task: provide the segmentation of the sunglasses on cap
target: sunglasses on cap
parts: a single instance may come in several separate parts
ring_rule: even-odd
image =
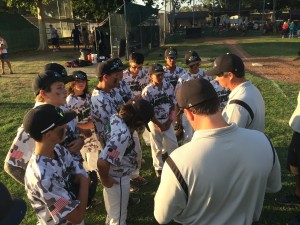
[[[74,79],[77,80],[86,80],[84,81],[88,80],[87,77],[87,75],[83,73],[76,73],[78,74],[74,75]]]
[[[195,61],[199,61],[200,60],[199,57],[193,55],[189,57],[188,61],[192,62]]]

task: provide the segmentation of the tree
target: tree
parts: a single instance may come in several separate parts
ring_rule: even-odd
[[[48,43],[46,31],[45,22],[45,17],[44,6],[48,4],[54,0],[8,0],[7,2],[8,6],[22,6],[30,8],[32,12],[38,16],[39,39],[40,41],[39,45],[38,50],[48,50]]]

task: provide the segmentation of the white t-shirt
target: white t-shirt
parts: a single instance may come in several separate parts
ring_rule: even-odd
[[[164,164],[160,184],[155,199],[154,215],[159,224],[165,224],[169,222],[173,219],[180,224],[191,225],[208,225],[237,224],[250,225],[254,221],[258,221],[260,216],[263,204],[265,192],[278,192],[281,188],[281,177],[280,164],[276,152],[273,151],[269,141],[264,134],[258,131],[240,128],[235,123],[223,128],[206,130],[196,130],[191,141],[172,152],[171,156],[188,187],[188,201],[183,189],[167,163]]]
[[[265,127],[265,107],[264,100],[259,90],[253,85],[251,81],[246,81],[233,89],[229,96],[228,102],[223,111],[222,114],[226,122],[230,123],[234,122],[240,127],[257,130],[263,132]],[[230,100],[236,100],[236,99],[244,102],[250,107],[253,112],[254,116],[253,121],[248,110],[244,107],[238,104],[230,104]]]
[[[297,100],[297,106],[292,115],[289,121],[289,124],[293,130],[299,133],[300,133],[300,92],[299,92]]]

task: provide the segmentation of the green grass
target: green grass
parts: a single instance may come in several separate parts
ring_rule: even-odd
[[[261,91],[266,103],[266,134],[271,138],[279,156],[282,168],[282,180],[283,188],[279,193],[266,195],[264,206],[260,221],[254,224],[264,225],[285,224],[300,211],[298,207],[288,207],[279,205],[275,202],[275,198],[284,194],[293,192],[294,186],[293,177],[285,170],[287,150],[292,133],[292,131],[288,124],[289,119],[297,103],[297,97],[300,86],[299,84],[290,84],[282,82],[276,82],[264,79],[247,74],[247,75]],[[78,53],[67,49],[60,53],[49,53],[32,52],[28,58],[25,54],[12,59],[13,68],[19,73],[12,75],[6,75],[0,78],[0,164],[2,165],[8,150],[16,133],[17,127],[21,124],[25,112],[33,106],[34,102],[33,92],[31,88],[31,81],[37,72],[41,69],[43,64],[52,61],[58,62],[64,64],[64,62],[78,57]],[[142,168],[142,175],[150,181],[149,185],[142,187],[137,195],[142,199],[141,203],[137,206],[130,206],[128,215],[129,221],[133,224],[151,225],[156,223],[153,216],[153,199],[159,183],[155,176],[152,166],[152,161],[150,149],[142,143],[143,152],[145,163]],[[228,47],[221,45],[219,41],[209,42],[204,42],[193,40],[186,40],[185,42],[174,46],[178,48],[180,65],[185,66],[182,62],[184,53],[189,50],[196,50],[201,57],[215,57],[228,51]],[[31,225],[36,223],[36,216],[28,202],[23,186],[18,184],[0,168],[0,179],[9,189],[12,193],[14,197],[19,197],[25,199],[28,205],[28,210],[25,218],[22,223],[24,225]],[[260,38],[243,40],[242,46],[248,51],[247,46],[251,45],[254,48],[260,49],[263,44],[268,45],[270,51],[278,47],[278,51],[276,55],[289,55],[292,48],[289,44],[289,40],[278,40],[284,44],[287,48],[279,49],[277,42],[271,38],[266,38],[264,43],[264,39]],[[97,198],[102,200],[102,203],[97,207],[88,211],[85,220],[88,225],[104,224],[105,216],[105,210],[102,198],[102,190],[101,185],[98,186]],[[146,64],[157,62],[164,64],[163,56],[159,54],[163,54],[166,47],[154,50],[146,57]],[[81,68],[87,72],[90,78],[90,90],[97,82],[94,76],[94,67],[88,68]],[[70,72],[74,69],[67,69]]]
[[[286,39],[288,38],[283,39],[279,36],[269,36],[267,37],[257,37],[240,41],[240,45],[241,45],[243,49],[251,55],[261,57],[275,56],[278,57],[293,57],[293,58],[297,56],[297,52],[300,51],[300,43],[299,39],[296,38],[292,39]]]

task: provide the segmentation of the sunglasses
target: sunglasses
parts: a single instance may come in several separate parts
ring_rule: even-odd
[[[195,56],[190,56],[188,60],[188,61],[192,62],[195,61],[199,61],[200,60],[199,57]]]
[[[82,73],[77,73],[79,74],[74,75],[75,80],[87,80],[87,75]]]

